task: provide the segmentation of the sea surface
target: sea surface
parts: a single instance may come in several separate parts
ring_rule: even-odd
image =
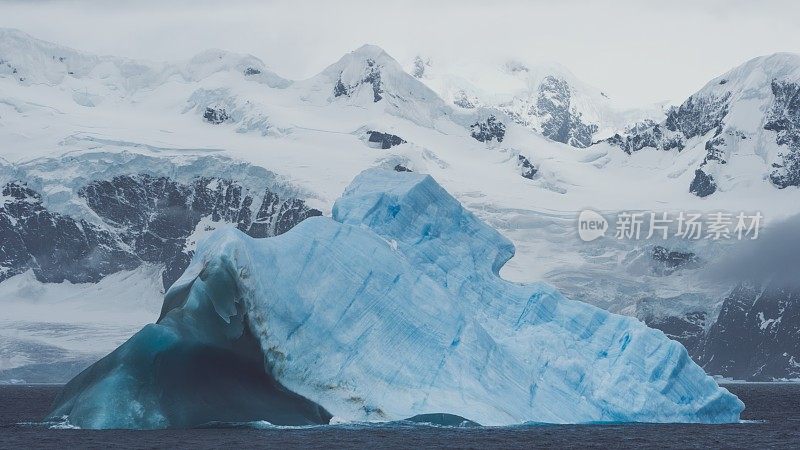
[[[254,424],[216,428],[147,431],[58,429],[41,422],[62,386],[42,385],[0,385],[0,448],[24,449],[41,448],[251,448],[469,448],[662,448],[666,447],[715,449],[720,448],[800,448],[800,384],[741,383],[724,385],[747,404],[740,423],[725,425],[654,424],[586,425],[548,425],[505,427],[446,427],[399,423],[384,425],[343,425],[285,428],[275,428],[261,424]]]

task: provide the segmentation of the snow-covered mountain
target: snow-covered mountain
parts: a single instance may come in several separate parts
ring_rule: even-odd
[[[687,184],[688,191],[701,198],[724,195],[733,192],[744,195],[755,190],[765,190],[763,202],[774,201],[774,195],[769,190],[782,190],[800,185],[800,93],[800,56],[786,52],[755,58],[715,78],[681,104],[668,110],[666,118],[661,122],[647,121],[630,126],[625,132],[614,136],[598,146],[613,145],[637,160],[637,153],[664,152],[671,155],[667,162],[675,168],[674,177]],[[686,345],[695,357],[712,373],[738,379],[795,379],[800,377],[800,366],[796,361],[797,348],[794,337],[800,325],[796,317],[798,289],[764,279],[746,281],[734,286],[723,296],[724,301],[711,311],[696,301],[682,302],[683,307],[657,313],[659,302],[646,303],[641,317],[649,324],[663,330]]]
[[[187,267],[198,241],[215,229],[228,223],[253,236],[265,237],[281,234],[307,217],[321,214],[297,197],[303,195],[281,183],[271,172],[219,156],[204,156],[182,159],[148,156],[127,152],[115,153],[101,152],[43,160],[0,168],[13,171],[2,175],[5,181],[0,195],[0,290],[5,305],[12,313],[2,319],[4,331],[0,345],[0,370],[7,379],[23,379],[32,383],[66,379],[99,357],[144,320],[151,320],[158,307],[153,304]]]
[[[592,242],[580,242],[575,231],[578,212],[590,207],[613,221],[617,211],[761,211],[767,224],[800,212],[800,191],[789,183],[784,189],[771,178],[773,171],[790,170],[798,106],[792,90],[775,89],[767,74],[793,73],[797,56],[779,55],[757,59],[748,75],[727,75],[703,88],[710,92],[658,118],[659,109],[625,110],[562,70],[511,63],[454,76],[422,58],[407,71],[381,48],[368,45],[355,50],[308,80],[284,80],[258,58],[213,49],[181,62],[156,63],[93,55],[51,44],[13,30],[0,30],[0,200],[0,291],[10,308],[0,340],[0,380],[27,379],[60,362],[76,368],[116,346],[150,319],[157,294],[181,274],[199,238],[227,222],[254,236],[280,234],[309,215],[331,215],[333,202],[360,171],[373,167],[430,174],[463,205],[514,242],[518,254],[503,267],[502,277],[514,281],[547,281],[574,299],[637,317],[679,339],[699,359],[704,343],[733,287],[706,281],[695,268],[709,266],[728,251],[728,243],[704,240],[651,242],[602,238]],[[630,153],[619,147],[639,140],[622,129],[649,116],[663,133],[682,137],[683,151],[642,147]],[[727,160],[716,173],[705,147],[716,131],[691,118],[722,115]],[[713,176],[718,190],[702,199],[688,191],[698,169]],[[89,355],[78,352],[70,336],[101,336]],[[114,316],[102,302],[110,294],[132,314]],[[471,92],[470,107],[455,103],[456,88]],[[747,139],[733,140],[725,130],[746,133]],[[619,130],[619,138],[586,146]],[[110,291],[110,280],[126,279]],[[762,375],[785,377],[785,370]]]
[[[66,281],[73,283],[95,282],[118,271],[134,269],[145,262],[165,265],[162,282],[167,289],[183,272],[192,253],[192,247],[200,236],[223,223],[228,223],[253,236],[264,237],[281,234],[307,217],[322,214],[317,210],[308,208],[302,200],[286,196],[271,174],[258,168],[238,165],[225,158],[215,157],[196,158],[178,167],[171,159],[149,157],[128,153],[93,153],[78,158],[70,157],[16,166],[14,176],[26,181],[11,181],[2,188],[3,202],[0,206],[0,233],[5,239],[0,252],[0,281],[30,270],[41,282],[60,283]],[[51,194],[50,202],[58,202],[68,213],[54,211],[46,205],[41,193],[56,188],[58,194]],[[90,168],[93,178],[74,177],[76,173]],[[197,176],[206,172],[215,176]]]
[[[581,81],[565,68],[557,64],[529,64],[516,60],[509,60],[498,64],[486,63],[462,63],[441,67],[430,59],[418,56],[413,60],[410,72],[431,87],[449,104],[467,110],[482,107],[495,108],[503,112],[511,120],[557,142],[580,148],[589,147],[593,142],[610,135],[634,121],[649,118],[659,119],[664,114],[657,108],[635,109],[622,107],[605,93]]]
[[[800,55],[779,53],[774,55],[755,58],[712,80],[680,105],[669,110],[665,119],[660,122],[648,121],[631,126],[624,133],[613,136],[608,142],[629,154],[648,148],[681,153],[681,164],[692,166],[693,176],[688,190],[699,197],[706,197],[718,191],[730,191],[741,185],[748,186],[766,179],[779,189],[800,185],[800,73]]]

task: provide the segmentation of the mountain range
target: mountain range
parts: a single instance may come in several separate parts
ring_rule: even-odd
[[[0,298],[9,312],[0,321],[0,380],[63,381],[129,337],[132,331],[157,318],[161,294],[183,273],[199,240],[227,223],[256,238],[281,234],[309,216],[330,215],[333,202],[358,172],[373,167],[430,174],[463,205],[514,242],[518,252],[500,274],[510,281],[547,281],[574,299],[636,317],[681,342],[710,374],[739,379],[794,379],[800,377],[796,290],[770,285],[768,280],[737,284],[709,279],[703,274],[737,247],[735,240],[621,240],[609,235],[589,243],[577,239],[577,214],[588,207],[611,219],[620,211],[762,212],[767,227],[800,212],[800,55],[778,54],[755,58],[716,78],[674,107],[623,108],[602,91],[582,82],[560,66],[508,61],[499,65],[450,71],[422,55],[403,65],[377,46],[364,45],[307,80],[284,79],[257,57],[210,49],[182,62],[156,63],[90,54],[45,42],[17,30],[0,29]]]

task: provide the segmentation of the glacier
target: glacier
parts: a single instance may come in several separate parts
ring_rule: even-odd
[[[474,216],[427,174],[369,169],[357,176],[334,205],[331,217],[310,217],[280,236],[256,240],[233,228],[218,229],[199,245],[190,266],[166,294],[159,319],[72,380],[57,399],[50,416],[84,428],[156,428],[196,426],[211,422],[264,420],[280,426],[350,421],[391,421],[432,414],[455,415],[487,426],[529,423],[664,422],[736,423],[745,405],[694,363],[683,346],[632,318],[612,314],[591,305],[567,299],[549,285],[512,283],[499,277],[499,270],[514,254],[514,244]]]

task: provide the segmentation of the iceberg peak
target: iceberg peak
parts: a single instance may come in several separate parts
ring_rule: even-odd
[[[423,264],[425,268],[437,263],[443,274],[455,270],[454,264],[464,265],[458,271],[498,275],[501,268],[514,254],[515,249],[512,243],[498,232],[479,220],[450,195],[429,175],[377,170],[367,170],[358,175],[333,206],[333,220],[345,224],[367,226],[378,235],[397,242],[416,264]]]

